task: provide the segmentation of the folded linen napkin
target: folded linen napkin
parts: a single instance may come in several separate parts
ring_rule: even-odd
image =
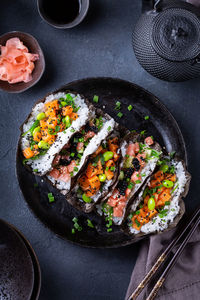
[[[195,299],[200,299],[200,227],[198,227],[188,243],[180,257],[173,268],[170,272],[163,286],[159,291],[157,295],[156,299],[163,300],[172,300]],[[159,256],[170,242],[176,230],[173,230],[168,232],[157,235],[152,236],[148,239],[143,241],[137,261],[131,277],[129,285],[125,299],[127,300],[132,293],[144,277],[147,272],[148,272]],[[154,284],[150,282],[141,294],[136,298],[139,300],[145,300],[149,294],[152,289]]]

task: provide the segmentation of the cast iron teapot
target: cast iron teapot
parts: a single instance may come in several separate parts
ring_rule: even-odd
[[[145,69],[154,76],[167,81],[183,81],[200,76],[200,8],[181,0],[162,0],[158,1],[148,0],[143,0],[143,13],[136,26],[133,35],[133,46],[135,54],[139,62],[143,67]]]

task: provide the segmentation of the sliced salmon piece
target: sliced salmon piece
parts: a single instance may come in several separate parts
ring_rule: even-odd
[[[76,146],[77,151],[79,151],[83,148],[84,144],[83,142],[78,142],[77,147]]]
[[[74,167],[76,167],[76,163],[75,160],[72,160],[70,164],[67,166],[68,172],[73,172],[74,171]]]
[[[52,164],[53,166],[58,165],[61,157],[60,155],[56,155],[54,159]]]
[[[141,167],[143,168],[145,166],[146,162],[145,163],[146,154],[144,153],[140,154],[139,153],[136,157],[139,161]]]
[[[53,168],[49,174],[51,177],[57,180],[59,178],[60,174],[59,170],[54,168],[54,170]]]
[[[135,156],[135,147],[133,143],[129,144],[126,150],[126,154],[130,156]]]
[[[68,182],[70,179],[70,175],[68,169],[68,167],[67,166],[64,166],[60,167],[60,175],[58,179],[61,181],[66,182]]]
[[[139,144],[137,141],[135,144],[134,142],[134,149],[135,153],[138,153],[140,149]]]
[[[154,144],[154,142],[152,138],[153,137],[148,136],[150,137],[145,138],[145,141],[144,139],[145,144],[147,144],[148,146],[152,146],[150,145]]]
[[[138,181],[136,180],[141,180],[141,174],[140,176],[139,172],[135,171],[132,175],[131,177],[131,181],[134,182]]]
[[[84,140],[87,141],[88,139],[93,137],[94,135],[95,137],[95,133],[92,131],[88,131],[84,136]]]

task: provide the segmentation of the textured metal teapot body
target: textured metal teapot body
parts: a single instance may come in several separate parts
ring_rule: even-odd
[[[139,62],[143,67],[147,71],[154,76],[166,81],[183,81],[200,76],[200,55],[200,10],[188,3],[183,2],[179,0],[165,0],[161,1],[157,1],[157,3],[154,7],[154,9],[144,12],[136,25],[133,35],[133,46],[135,54]],[[172,25],[173,26],[169,28],[168,20]],[[144,0],[145,4],[148,4],[148,0]]]

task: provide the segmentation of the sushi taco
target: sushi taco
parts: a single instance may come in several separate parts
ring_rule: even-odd
[[[22,153],[24,158],[23,162],[36,174],[41,176],[46,174],[52,168],[52,164],[55,157],[68,142],[74,133],[80,130],[90,117],[90,107],[87,103],[87,100],[80,94],[59,92],[57,93],[48,95],[43,100],[36,103],[27,119],[21,127],[21,145]]]
[[[100,110],[96,111],[94,108],[93,113],[93,117],[78,131],[73,135],[67,144],[65,144],[61,151],[56,155],[52,164],[53,168],[48,174],[47,177],[56,187],[56,188],[60,190],[62,194],[66,195],[73,186],[73,183],[76,182],[76,178],[79,173],[86,163],[89,156],[96,151],[99,147],[101,143],[113,130],[115,126],[115,121],[111,117],[106,114],[103,114]]]
[[[135,195],[139,190],[147,179],[152,173],[156,167],[156,165],[162,152],[159,144],[153,140],[153,137],[148,137],[144,139],[143,136],[136,133],[130,133],[125,137],[124,141],[121,146],[122,160],[120,166],[120,172],[118,178],[117,184],[111,195],[106,200],[106,201],[99,206],[97,206],[97,210],[99,214],[104,215],[107,220],[109,216],[110,224],[113,223],[116,225],[121,225],[124,219],[127,208],[132,201]]]
[[[127,212],[127,219],[124,228],[127,233],[139,236],[145,235],[147,234],[160,232],[176,225],[184,213],[185,207],[182,198],[186,196],[189,189],[189,187],[191,176],[186,170],[185,165],[182,161],[175,159],[170,160],[168,156],[164,158],[160,167],[149,179]]]
[[[71,192],[67,197],[67,201],[78,209],[88,213],[92,211],[97,203],[98,203],[108,195],[112,190],[115,184],[119,171],[119,165],[121,158],[120,144],[123,137],[127,132],[127,130],[123,128],[116,125],[112,133],[104,137],[96,151],[91,155],[90,155],[87,163],[83,171],[78,178],[77,182]]]

